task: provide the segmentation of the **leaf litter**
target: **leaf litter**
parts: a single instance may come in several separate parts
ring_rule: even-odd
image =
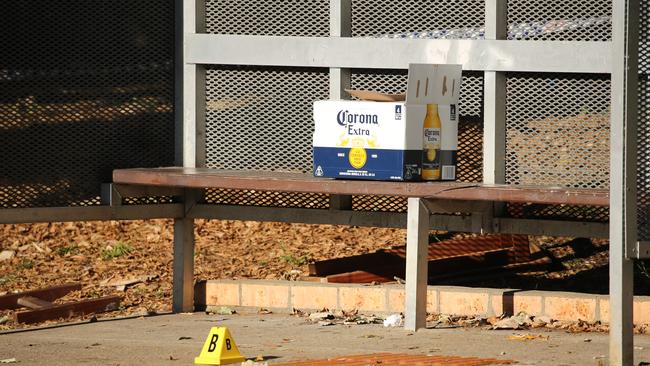
[[[143,315],[171,311],[173,220],[138,220],[130,221],[75,222],[0,225],[0,252],[5,252],[4,260],[0,260],[0,295],[58,285],[69,282],[80,282],[83,290],[73,292],[54,302],[58,303],[118,294],[124,298],[118,311],[95,315],[100,318],[130,315]],[[308,274],[307,264],[311,261],[368,253],[388,246],[405,242],[405,230],[399,229],[363,228],[339,226],[208,220],[196,220],[195,277],[197,281],[211,279],[283,279],[296,280]],[[0,329],[22,328],[26,325],[13,323],[13,311],[0,311]],[[81,320],[90,317],[78,317],[72,319]]]
[[[82,282],[82,290],[70,293],[55,303],[119,294],[124,298],[118,311],[95,315],[100,318],[128,315],[145,315],[171,311],[173,220],[138,220],[131,221],[76,222],[0,225],[0,252],[6,253],[0,263],[0,295],[72,282]],[[274,279],[297,280],[307,275],[309,262],[369,253],[405,243],[405,229],[366,228],[343,226],[208,220],[195,220],[195,277],[197,281],[211,279]],[[567,242],[571,238],[530,237],[563,265],[560,270],[517,276],[528,281],[552,280],[560,283],[582,271],[603,267],[607,262],[607,241],[598,240],[587,242]],[[459,317],[437,314],[430,320],[436,327],[487,326],[498,329],[497,323],[505,329],[550,328],[572,332],[607,331],[607,325],[596,322],[560,322],[542,317],[495,318]],[[337,324],[380,324],[383,318],[365,317],[356,314],[335,314],[335,318],[317,320]],[[0,329],[20,328],[25,326],[13,323],[11,311],[0,311]],[[235,313],[231,308],[218,308],[214,313],[228,315]],[[636,333],[650,333],[648,325],[635,326]],[[293,315],[300,316],[308,315],[296,309]],[[505,283],[505,287],[519,286],[515,283]]]

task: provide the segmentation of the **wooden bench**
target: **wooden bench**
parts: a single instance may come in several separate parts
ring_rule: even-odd
[[[510,185],[488,185],[476,183],[448,182],[394,182],[328,179],[297,173],[273,172],[228,171],[204,168],[173,168],[133,169],[117,170],[113,171],[113,182],[119,184],[191,188],[214,188],[271,191],[333,194],[338,195],[375,195],[412,197],[432,199],[507,202],[600,206],[609,206],[609,190],[579,189],[556,187],[541,187]]]
[[[445,212],[466,212],[478,214],[477,230],[491,231],[493,207],[494,202],[510,202],[561,205],[609,206],[609,190],[602,190],[504,185],[494,185],[454,182],[391,182],[325,179],[297,173],[271,172],[229,171],[201,168],[172,168],[163,168],[114,170],[113,181],[117,186],[150,188],[155,187],[187,190],[211,188],[264,191],[312,193],[335,195],[368,195],[408,197],[407,224],[406,286],[405,327],[414,330],[425,326],[426,310],[427,265],[426,257],[431,214]],[[186,218],[176,219],[174,229],[174,311],[191,311],[193,306],[193,216],[188,214]],[[187,213],[196,202],[184,191],[176,191],[184,196]]]

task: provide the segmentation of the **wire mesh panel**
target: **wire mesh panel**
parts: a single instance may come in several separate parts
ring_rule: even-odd
[[[465,182],[482,182],[483,100],[483,77],[481,73],[464,72],[459,107],[459,121],[458,180]],[[407,82],[407,70],[373,70],[357,69],[352,71],[351,84],[352,89],[359,89],[372,90],[384,93],[405,93]],[[406,210],[406,199],[398,197],[380,197],[358,196],[353,198],[353,209],[365,211],[397,211],[401,212]]]
[[[607,188],[609,184],[609,123],[610,85],[609,78],[598,76],[565,76],[561,75],[549,76],[541,75],[511,74],[507,81],[507,183],[512,184],[541,185],[559,185],[578,188]]]
[[[533,40],[601,41],[610,41],[612,37],[612,0],[571,1],[557,0],[508,0],[508,21],[511,31],[509,35],[510,39]]]
[[[327,69],[314,69],[245,67],[227,67],[213,67],[207,70],[206,116],[207,166],[212,168],[242,170],[276,170],[306,172],[312,169],[313,101],[329,99],[329,77]]]
[[[329,99],[329,70],[309,68],[244,67],[216,66],[208,69],[206,75],[206,163],[207,167],[221,169],[308,172],[312,171],[313,101]],[[276,202],[292,202],[290,206],[314,206],[314,196],[321,206],[328,204],[328,195],[260,193],[251,194],[238,191],[211,191],[207,196],[208,202],[266,205]]]
[[[506,183],[517,184],[582,188],[599,188],[604,189],[609,187],[610,81],[609,77],[583,75],[509,74],[507,81]],[[561,206],[548,206],[540,210],[538,206],[532,206],[523,211],[517,208],[522,205],[510,205],[516,208],[513,212],[526,212],[531,215],[535,212],[542,212],[541,216],[572,217],[582,217],[588,214],[600,219],[607,210],[603,208],[594,209],[572,208]]]
[[[174,165],[173,79],[174,15],[174,2],[158,0],[126,1],[69,0],[63,1],[25,0],[4,3],[0,18],[0,146],[0,208],[93,205],[100,204],[101,183],[110,182],[112,169],[120,168]]]
[[[593,222],[607,222],[609,219],[609,211],[607,208],[595,206],[556,205],[529,204],[509,203],[507,206],[507,213],[509,217],[520,218],[551,219],[556,220],[584,221]]]
[[[650,100],[650,50],[648,46],[650,42],[650,4],[642,0],[641,5],[640,34],[640,43],[639,66],[640,73],[639,86],[639,93],[638,97],[639,103],[638,149],[637,192],[638,235],[640,240],[646,241],[650,240]]]
[[[204,199],[206,203],[217,204],[268,207],[297,208],[302,208],[325,209],[329,208],[329,196],[324,194],[311,194],[288,192],[255,191],[249,190],[208,189],[205,194]]]
[[[291,36],[329,36],[329,0],[289,0],[271,1],[257,0],[253,1],[247,0],[206,0],[206,25],[208,33],[246,35]]]
[[[352,37],[369,37],[384,36],[412,32],[423,32],[444,29],[479,28],[484,26],[485,14],[485,1],[443,0],[407,0],[403,1],[385,0],[352,0]]]

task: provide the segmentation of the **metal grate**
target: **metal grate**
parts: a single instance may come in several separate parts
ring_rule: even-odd
[[[206,27],[208,33],[242,35],[293,36],[329,36],[329,0],[284,0],[276,1],[220,0],[206,0]]]
[[[174,203],[174,198],[169,196],[161,196],[157,197],[124,197],[122,201],[123,205],[139,205],[160,204]]]
[[[605,189],[609,187],[609,129],[610,82],[608,76],[520,74],[509,74],[507,83],[506,183],[515,184]],[[588,217],[593,220],[600,220],[607,215],[607,208],[575,208],[563,206],[546,206],[542,208],[535,206],[510,205],[512,216],[523,215],[527,217],[583,218]],[[522,206],[526,209],[515,209]]]
[[[512,184],[541,185],[559,185],[580,188],[607,188],[609,184],[609,121],[610,87],[609,78],[602,77],[571,75],[542,76],[538,75],[510,74],[507,83],[507,138],[506,149],[507,183]]]
[[[310,194],[287,192],[275,192],[263,191],[241,190],[217,189],[207,189],[205,195],[205,203],[213,204],[234,205],[268,207],[297,208],[304,208],[325,209],[329,208],[329,196],[325,194]]]
[[[110,182],[113,168],[146,167],[173,165],[174,159],[173,76],[174,2],[156,0],[128,1],[88,1],[74,0],[60,1],[27,0],[4,3],[0,18],[0,149],[0,208],[95,205],[100,204],[101,183]]]
[[[639,88],[639,99],[638,151],[637,155],[638,159],[637,176],[637,196],[638,232],[639,240],[650,241],[650,107],[649,103],[650,93],[650,50],[647,45],[650,41],[650,4],[642,0],[641,5],[639,66],[640,73]]]
[[[390,0],[352,0],[352,37],[371,37],[401,33],[430,31],[441,29],[474,28],[484,27],[485,13],[485,1],[441,0],[427,0],[423,1],[413,0],[398,1]]]
[[[217,66],[208,69],[206,76],[206,137],[207,141],[206,166],[212,168],[238,170],[287,171],[310,172],[312,168],[313,101],[329,99],[329,69],[293,68],[233,67]],[[237,191],[209,191],[206,201],[210,203],[268,205],[279,203],[293,207],[327,207],[329,200],[327,195],[249,192]]]
[[[364,195],[362,196],[353,196],[352,203],[352,209],[356,211],[385,212],[407,212],[407,198],[403,197],[385,196],[370,196]]]
[[[327,69],[310,69],[243,67],[214,67],[207,70],[206,116],[207,166],[211,168],[239,170],[276,170],[306,172],[312,169],[313,101],[329,99],[329,77]]]
[[[560,205],[523,204],[513,203],[509,203],[507,206],[507,213],[510,217],[519,218],[533,218],[542,219],[565,220],[578,221],[601,222],[607,222],[609,219],[609,211],[606,207],[590,206]]]
[[[610,41],[612,37],[611,17],[612,13],[612,0],[573,1],[555,0],[540,1],[536,0],[508,0],[508,22],[511,28],[517,28],[517,32],[509,37],[517,39],[534,40],[597,41]]]

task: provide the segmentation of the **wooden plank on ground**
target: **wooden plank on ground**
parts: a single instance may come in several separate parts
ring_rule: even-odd
[[[64,296],[73,291],[81,290],[81,283],[69,283],[67,284],[59,285],[41,289],[26,291],[20,293],[10,294],[0,296],[0,310],[8,310],[21,308],[23,306],[17,303],[19,298],[29,296],[41,299],[47,301],[53,301]]]
[[[309,276],[325,276],[354,271],[370,267],[378,267],[390,265],[398,265],[404,263],[404,256],[400,256],[393,253],[387,253],[382,250],[376,252],[358,255],[332,259],[319,261],[309,264]]]
[[[510,250],[507,247],[479,252],[475,252],[465,255],[436,259],[428,261],[428,271],[429,275],[457,273],[467,268],[491,268],[505,266],[508,264]],[[371,267],[366,267],[364,269],[326,276],[327,282],[338,283],[366,283],[377,282],[382,283],[395,281],[394,276],[404,279],[406,265],[404,260],[399,264],[382,266],[375,264]]]
[[[47,308],[53,306],[53,303],[31,296],[27,296],[23,297],[20,297],[17,301],[18,304],[24,307],[25,307],[32,309],[38,309]]]
[[[326,277],[327,283],[370,283],[374,282],[381,283],[391,282],[395,281],[394,276],[393,278],[372,273],[364,271],[354,271],[352,272],[342,273],[338,274],[330,275]]]
[[[462,272],[467,269],[476,269],[490,267],[498,267],[531,260],[531,254],[528,237],[523,235],[486,235],[475,237],[469,237],[447,240],[429,245],[427,254],[429,271],[429,275],[435,275]],[[404,278],[406,247],[400,246],[367,254],[322,261],[310,264],[310,276],[326,276],[327,282],[342,283],[366,283],[377,282],[382,283],[394,281],[395,276]]]
[[[54,305],[50,307],[36,310],[24,311],[15,313],[15,321],[21,323],[34,323],[53,319],[66,318],[76,315],[82,316],[94,313],[100,313],[117,309],[122,297],[114,295],[95,299],[90,299],[62,304]]]

